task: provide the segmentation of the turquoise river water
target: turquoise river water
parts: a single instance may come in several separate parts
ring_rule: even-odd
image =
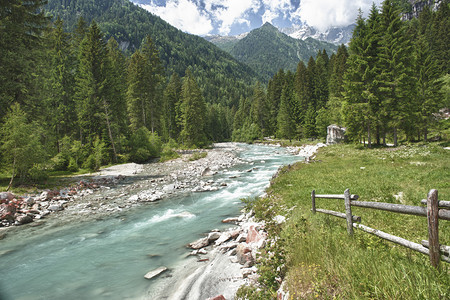
[[[248,163],[237,165],[230,169],[221,171],[212,178],[216,181],[227,182],[227,187],[213,192],[200,192],[169,198],[158,202],[140,206],[103,219],[82,220],[59,226],[51,231],[41,227],[25,228],[26,233],[22,233],[16,238],[10,236],[0,241],[0,300],[57,299],[158,299],[159,290],[170,288],[172,278],[171,273],[184,266],[189,259],[186,245],[214,228],[224,229],[231,226],[221,223],[221,219],[239,215],[242,204],[241,199],[262,194],[268,185],[271,178],[280,166],[304,159],[303,157],[290,155],[284,148],[258,145],[241,145],[237,155]],[[161,266],[167,266],[171,271],[152,281],[144,279],[144,273]],[[252,172],[245,172],[250,168],[254,168]]]

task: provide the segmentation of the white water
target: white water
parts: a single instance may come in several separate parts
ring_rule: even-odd
[[[192,267],[193,257],[186,257],[189,252],[185,245],[201,237],[204,233],[216,228],[222,229],[230,225],[220,223],[223,218],[238,215],[242,206],[241,199],[261,194],[268,185],[272,176],[280,166],[302,159],[298,156],[292,156],[285,149],[277,147],[252,145],[242,145],[243,149],[239,156],[245,161],[250,162],[221,172],[212,178],[216,181],[227,183],[227,187],[214,192],[200,193],[192,193],[182,197],[176,197],[139,207],[106,219],[84,221],[47,228],[26,228],[27,234],[19,234],[20,240],[9,237],[0,241],[0,299],[34,299],[159,299],[160,290],[174,285],[177,278],[171,276],[178,269]],[[143,278],[147,272],[161,266],[166,266],[172,270],[153,280],[147,280]],[[251,168],[253,172],[245,172]]]

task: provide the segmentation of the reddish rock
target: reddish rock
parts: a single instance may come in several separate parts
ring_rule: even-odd
[[[261,240],[265,238],[257,231],[253,225],[249,228],[246,240],[246,243],[257,243]]]
[[[1,192],[0,195],[0,203],[6,203],[12,200],[16,197],[15,195],[9,192]]]
[[[248,244],[245,243],[241,243],[237,246],[236,251],[236,255],[239,263],[243,265],[246,264],[250,264],[250,265],[254,263],[254,260],[251,251],[252,251]]]
[[[206,299],[209,300],[226,300],[226,298],[222,295],[221,295],[214,297]]]

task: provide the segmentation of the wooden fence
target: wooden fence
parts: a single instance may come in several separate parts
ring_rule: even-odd
[[[376,202],[358,201],[359,196],[350,194],[349,189],[346,189],[343,195],[316,195],[314,189],[311,194],[312,204],[312,213],[318,212],[327,214],[346,219],[347,223],[347,231],[349,235],[353,235],[353,228],[357,228],[369,233],[398,244],[430,256],[430,264],[437,268],[441,260],[450,263],[450,246],[439,245],[439,235],[438,224],[440,219],[450,221],[450,201],[438,201],[438,191],[434,189],[430,190],[426,199],[421,201],[422,204],[426,204],[426,207],[387,203]],[[352,215],[352,206],[388,211],[398,213],[420,216],[426,216],[428,221],[428,240],[423,240],[421,245],[410,241],[361,224],[356,224],[361,222],[361,217]],[[345,213],[316,208],[316,198],[329,199],[339,199],[344,200],[345,206]]]

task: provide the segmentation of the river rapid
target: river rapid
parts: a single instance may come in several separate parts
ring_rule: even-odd
[[[23,226],[18,234],[13,236],[9,235],[0,242],[0,300],[51,299],[164,299],[168,289],[175,289],[180,277],[195,271],[196,267],[199,263],[196,258],[188,255],[190,251],[185,246],[213,229],[223,230],[233,225],[222,224],[221,220],[238,215],[243,205],[240,199],[261,195],[269,184],[270,179],[280,166],[303,160],[301,156],[293,155],[285,148],[270,146],[241,144],[233,150],[242,162],[228,169],[220,169],[217,173],[206,178],[220,185],[221,189],[204,192],[189,192],[172,196],[157,202],[147,203],[102,216],[87,218],[70,218],[70,222],[59,220],[57,216],[53,216],[47,222],[53,226]],[[164,265],[170,269],[153,280],[148,280],[143,277],[147,272]]]

